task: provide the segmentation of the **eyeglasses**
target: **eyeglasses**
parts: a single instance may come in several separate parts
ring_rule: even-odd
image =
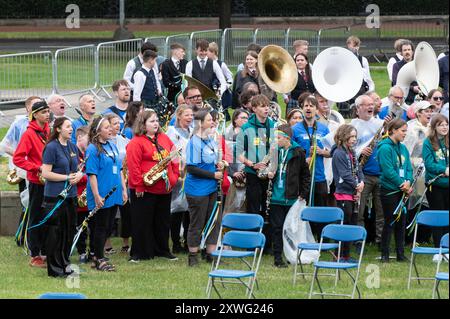
[[[399,100],[403,100],[405,98],[402,96],[391,96],[394,98]]]
[[[442,96],[438,97],[433,97],[433,100],[436,101],[440,100],[443,101],[444,99],[444,97]]]
[[[193,95],[195,96],[186,97],[186,99],[199,99],[203,97],[200,95]]]

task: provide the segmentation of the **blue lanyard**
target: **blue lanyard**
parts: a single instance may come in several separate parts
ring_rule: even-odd
[[[113,160],[114,164],[116,164],[116,154],[113,148],[109,142],[107,142],[103,145],[102,143],[102,147],[105,153],[105,155]],[[107,150],[106,151],[105,145],[108,145],[112,153],[112,157]]]

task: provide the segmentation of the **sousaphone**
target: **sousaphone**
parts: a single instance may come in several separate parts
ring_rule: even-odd
[[[192,77],[189,76],[185,74],[182,74],[183,79],[184,80],[182,81],[187,83],[186,87],[189,86],[194,86],[198,88],[202,96],[202,99],[205,101],[212,99],[214,100],[218,100],[218,98],[215,92],[206,86],[201,82]]]

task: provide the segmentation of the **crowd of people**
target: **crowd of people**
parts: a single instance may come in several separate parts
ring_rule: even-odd
[[[353,118],[347,122],[326,98],[327,92],[317,92],[312,76],[313,65],[308,56],[308,41],[294,41],[294,60],[299,73],[295,89],[282,97],[286,105],[285,119],[272,112],[278,94],[264,83],[258,65],[259,44],[249,44],[245,59],[234,77],[225,63],[218,59],[218,45],[199,39],[196,44],[196,57],[191,61],[184,60],[185,48],[177,43],[171,44],[171,58],[159,58],[156,46],[146,41],[137,56],[127,63],[123,78],[113,83],[114,104],[98,116],[93,95],[85,94],[79,98],[80,117],[71,119],[65,115],[67,107],[62,96],[52,95],[44,99],[33,95],[25,101],[27,114],[13,122],[1,144],[3,149],[11,158],[10,166],[21,179],[19,191],[28,190],[29,201],[22,213],[19,245],[28,244],[31,266],[47,268],[49,276],[64,277],[72,274],[69,259],[76,229],[94,208],[98,209],[76,244],[80,263],[91,263],[92,267],[101,271],[116,271],[108,256],[115,251],[109,239],[112,235],[116,218],[120,216],[121,253],[129,254],[129,261],[133,263],[158,257],[176,261],[179,253],[188,253],[188,266],[197,266],[201,258],[210,263],[216,246],[222,216],[230,211],[261,215],[265,218],[266,252],[273,255],[275,267],[288,267],[283,258],[283,223],[292,205],[302,199],[310,206],[336,206],[344,211],[344,224],[358,224],[366,226],[380,250],[382,262],[389,262],[391,232],[395,235],[397,262],[405,261],[406,229],[419,208],[448,210],[449,164],[448,111],[448,51],[439,59],[441,88],[432,89],[418,100],[419,86],[413,82],[408,96],[396,83],[397,72],[413,58],[414,47],[411,41],[400,39],[394,44],[398,54],[387,65],[392,86],[386,99],[381,99],[375,89],[366,58],[359,54],[360,40],[352,35],[346,45],[358,58],[365,73],[361,89],[352,101]],[[204,99],[202,88],[182,81],[185,73],[220,96],[222,108],[218,108]],[[432,238],[436,248],[447,227],[422,234],[423,242]],[[169,119],[157,103],[163,96],[177,108]],[[403,194],[410,194],[406,213],[394,214]],[[351,260],[352,245],[347,244],[342,251],[342,260]],[[312,233],[319,238],[323,226],[311,223]],[[425,176],[415,176],[420,166],[425,166]]]

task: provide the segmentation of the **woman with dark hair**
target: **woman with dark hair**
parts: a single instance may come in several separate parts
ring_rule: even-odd
[[[233,95],[232,104],[234,108],[240,107],[239,100],[239,96],[244,90],[243,88],[246,83],[252,82],[258,85],[258,81],[259,73],[257,65],[258,58],[258,54],[254,51],[248,51],[245,60],[245,65],[243,70],[237,72],[233,84],[233,90],[232,88]]]
[[[93,259],[93,267],[101,271],[114,271],[115,267],[104,258],[104,249],[107,237],[111,231],[117,210],[117,206],[125,204],[128,199],[127,191],[124,178],[122,171],[122,163],[119,157],[119,152],[115,144],[110,141],[112,133],[110,122],[102,116],[94,119],[89,132],[89,139],[90,143],[86,151],[86,173],[90,179],[87,185],[87,204],[90,211],[96,207],[100,208],[90,222],[91,236],[91,244],[95,255]],[[113,187],[117,187],[114,193],[105,201],[104,196],[111,191]]]
[[[356,204],[364,187],[363,176],[362,171],[355,153],[354,148],[357,138],[357,131],[352,125],[344,124],[338,128],[334,137],[335,142],[335,146],[332,150],[332,166],[334,181],[336,188],[334,195],[337,202],[337,207],[341,208],[344,212],[344,224],[351,225],[356,225],[358,215],[354,213]],[[342,259],[346,261],[350,260],[350,247],[349,243],[344,243],[342,251]]]
[[[225,137],[227,141],[231,141],[232,142],[236,140],[236,136],[238,135],[241,130],[242,126],[246,123],[247,123],[249,116],[249,112],[245,109],[240,108],[242,109],[236,109],[232,116],[231,122],[229,126],[226,128]]]
[[[434,180],[428,187],[426,195],[430,209],[435,210],[449,210],[449,195],[448,197],[449,181],[449,122],[447,118],[441,114],[437,114],[432,119],[428,137],[424,142],[422,151],[426,172],[425,178],[427,184]],[[439,247],[441,236],[448,231],[448,227],[433,227],[433,240],[435,247]]]
[[[71,143],[72,129],[72,123],[67,117],[60,117],[55,119],[52,133],[47,144],[44,149],[42,163],[42,175],[46,180],[44,191],[44,198],[43,205],[45,213],[50,218],[45,222],[46,232],[46,240],[47,266],[48,276],[55,277],[65,277],[73,272],[70,268],[70,263],[69,259],[72,241],[75,233],[76,221],[76,207],[75,200],[77,196],[77,189],[76,184],[80,181],[83,176],[82,172],[78,171],[78,151],[76,145]],[[69,185],[72,185],[65,198],[59,198],[58,195],[69,187]]]
[[[124,128],[123,133],[129,140],[131,140],[133,136],[133,126],[136,120],[138,115],[144,110],[144,106],[142,102],[139,101],[129,102],[125,119],[125,124]]]
[[[380,181],[380,191],[382,204],[384,215],[384,223],[381,240],[381,249],[382,251],[381,262],[389,262],[389,247],[391,234],[394,229],[397,257],[397,261],[402,262],[408,260],[404,255],[406,216],[403,212],[399,212],[399,216],[394,214],[403,194],[408,194],[412,192],[411,184],[413,181],[413,171],[408,150],[402,142],[405,138],[407,131],[407,125],[405,121],[401,119],[394,119],[387,125],[388,137],[381,141],[378,145],[377,159],[380,165],[381,172]]]
[[[135,135],[127,146],[127,159],[129,175],[128,181],[130,190],[131,206],[132,238],[132,244],[129,261],[135,263],[147,259],[152,259],[156,256],[177,261],[177,257],[171,254],[169,247],[171,192],[179,178],[179,163],[171,160],[164,166],[160,168],[163,173],[161,178],[157,180],[151,185],[145,184],[143,176],[156,166],[161,164],[161,161],[167,159],[175,149],[173,143],[167,135],[162,132],[157,114],[154,110],[150,109],[144,111],[139,117],[134,129]]]
[[[316,91],[312,79],[310,64],[306,55],[302,53],[298,53],[294,58],[297,67],[298,75],[298,79],[295,88],[291,91],[289,95],[285,97],[285,102],[287,103],[286,108],[287,113],[292,109],[298,107],[298,99],[302,93],[306,92],[310,92],[312,94]]]
[[[287,125],[288,123],[290,127],[292,127],[296,124],[302,121],[303,119],[302,111],[300,109],[294,108],[296,109],[291,109],[288,113],[286,117]]]
[[[432,109],[433,113],[440,113],[444,103],[444,98],[441,89],[431,89],[427,96],[427,100],[429,101],[432,106]]]
[[[189,141],[187,147],[186,163],[187,167],[187,176],[185,182],[185,190],[190,212],[190,222],[187,240],[189,249],[188,266],[194,266],[198,264],[198,252],[200,247],[202,236],[202,232],[213,211],[217,197],[217,182],[223,178],[223,164],[218,162],[218,155],[219,151],[218,146],[213,137],[211,136],[213,120],[208,110],[199,110],[195,116],[195,125],[192,137]],[[221,216],[217,216],[216,225],[210,234],[206,239],[207,261],[213,261],[209,254],[215,249],[221,220]]]

